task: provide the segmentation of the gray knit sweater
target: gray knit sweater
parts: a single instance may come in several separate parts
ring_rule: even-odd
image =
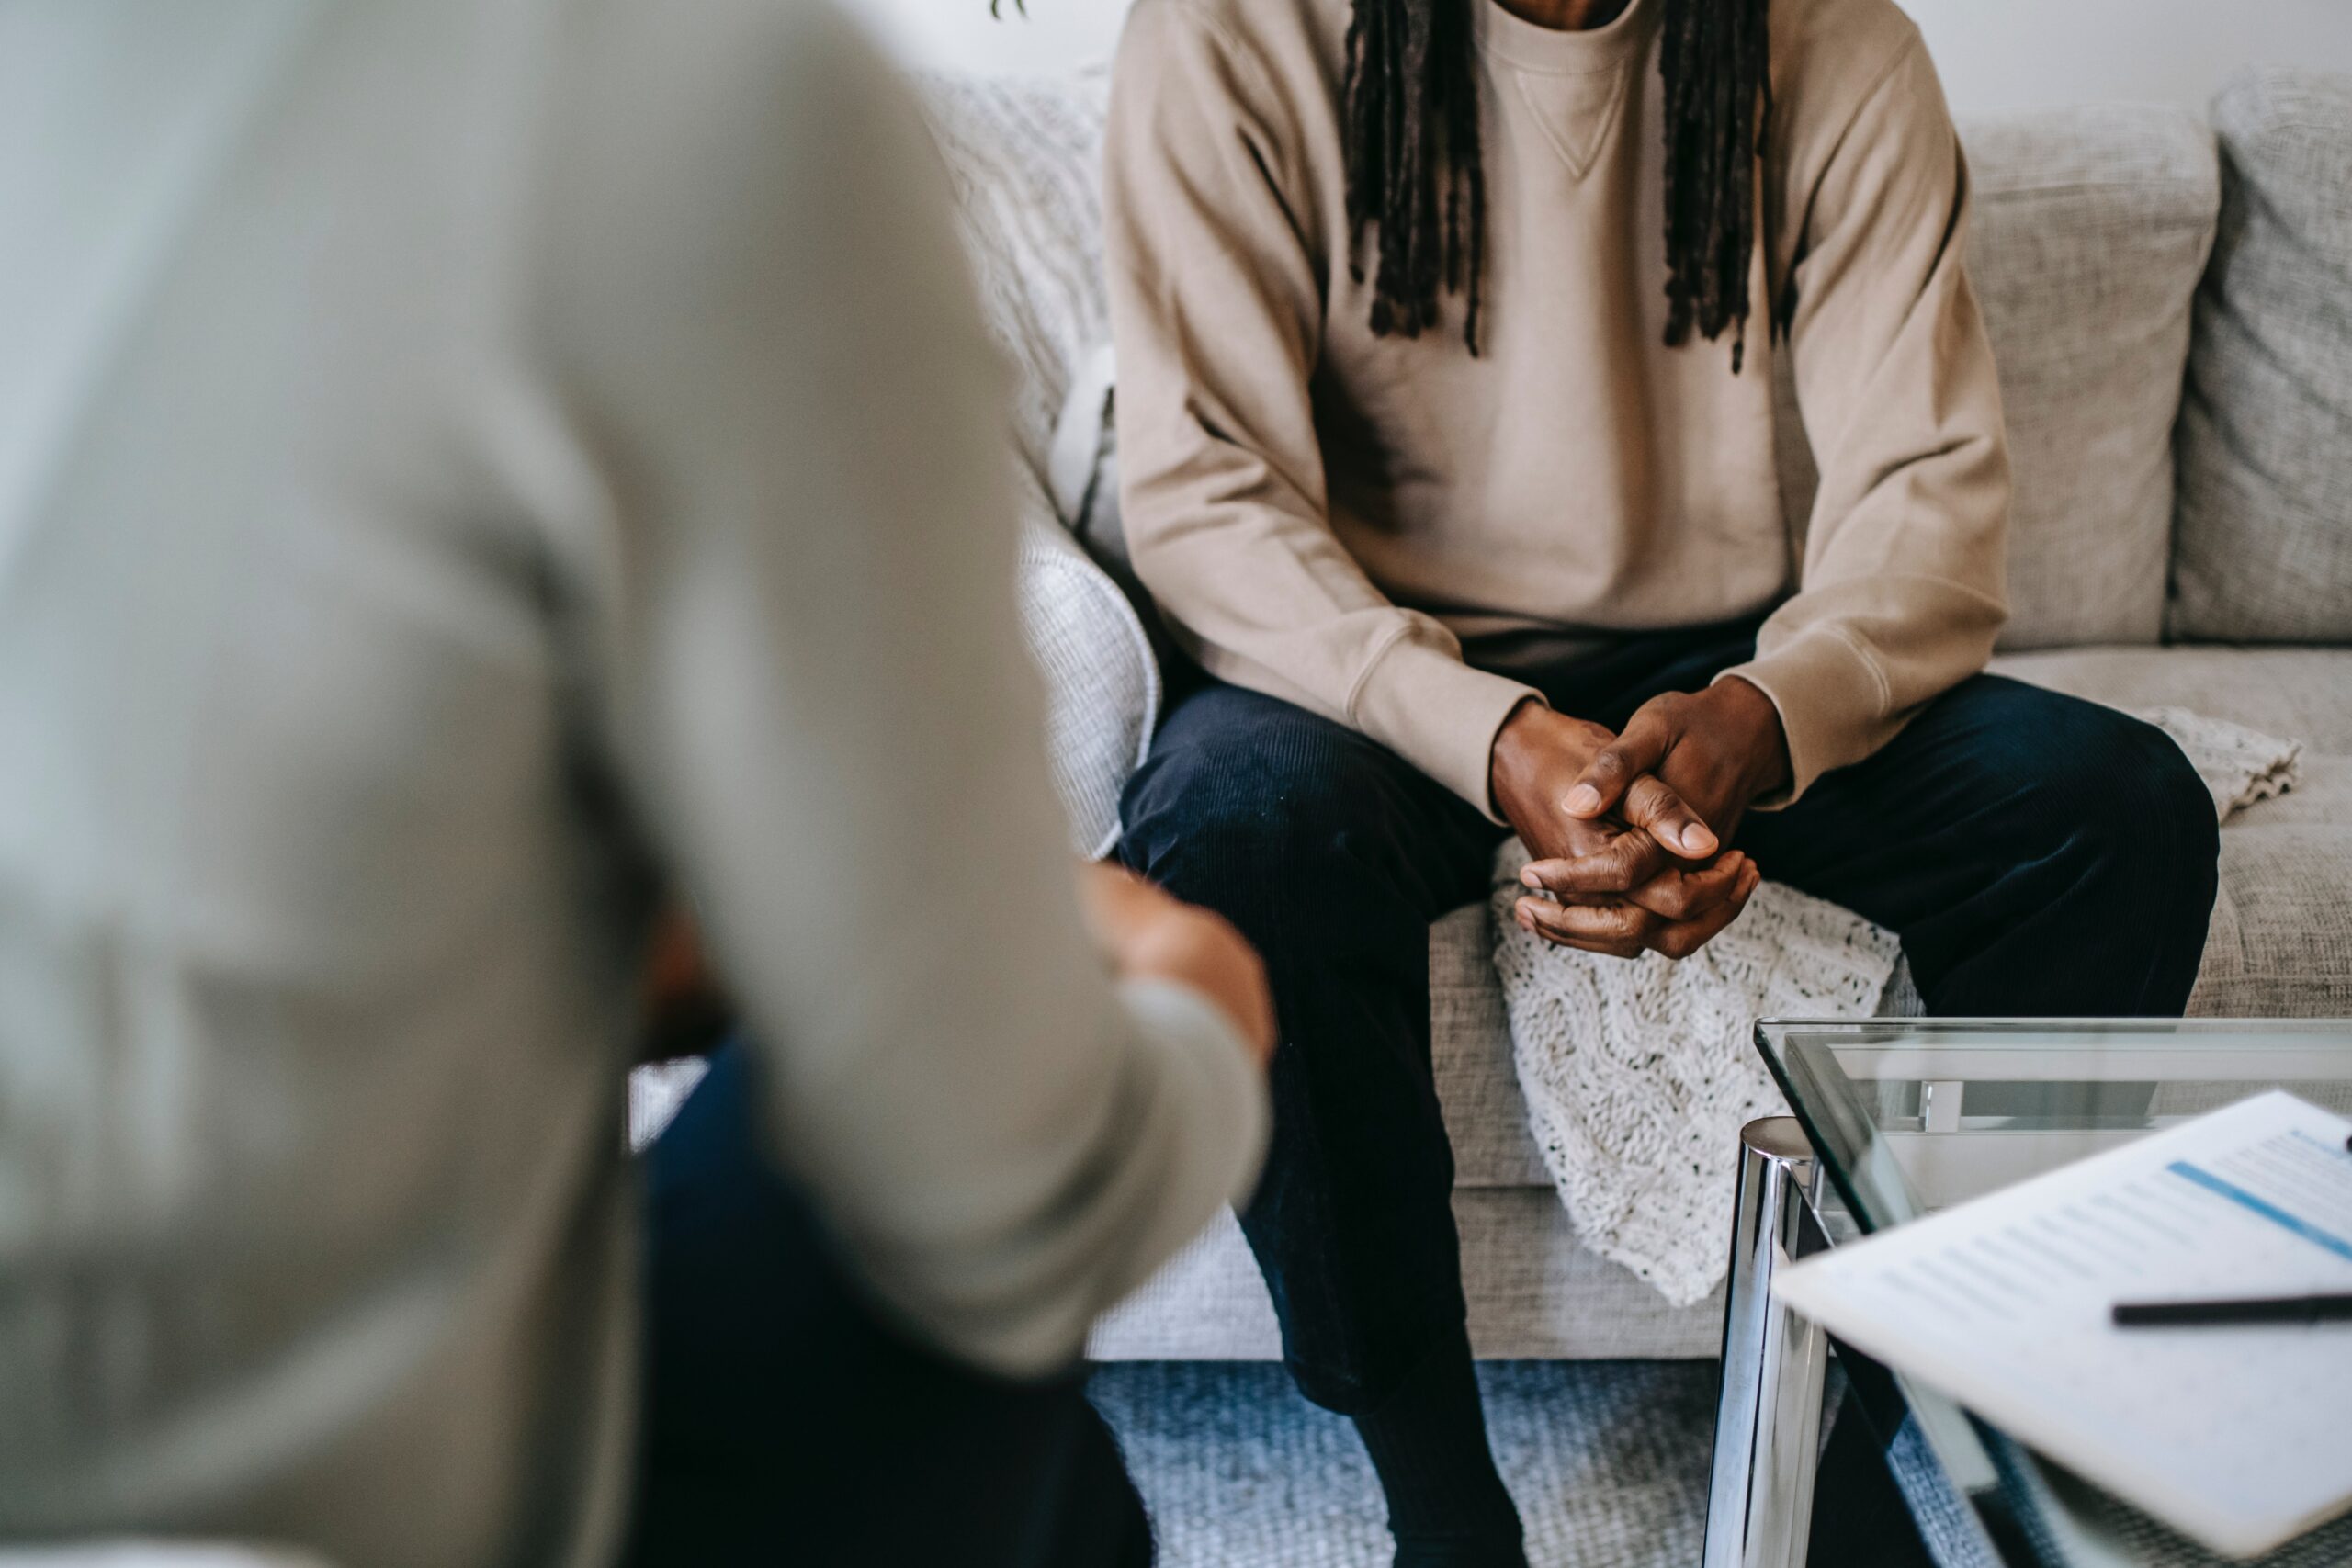
[[[0,1540],[130,1528],[246,1536],[313,1547],[344,1566],[602,1562],[626,1500],[635,1351],[633,1200],[620,1111],[637,958],[656,887],[687,887],[758,1040],[775,1151],[817,1197],[881,1298],[920,1334],[990,1367],[1034,1373],[1075,1356],[1087,1325],[1250,1179],[1265,1129],[1262,1093],[1238,1042],[1192,992],[1113,987],[1080,930],[1012,604],[1002,402],[920,119],[853,29],[815,0],[11,0],[0,20]]]

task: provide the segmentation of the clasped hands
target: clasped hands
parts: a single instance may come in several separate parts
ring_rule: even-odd
[[[1532,858],[1521,875],[1529,890],[1514,906],[1521,928],[1557,945],[1629,958],[1649,949],[1678,959],[1692,953],[1736,919],[1761,876],[1752,859],[1729,845],[1749,804],[1790,776],[1786,740],[1776,707],[1758,687],[1734,677],[1695,693],[1663,694],[1636,710],[1621,734],[1526,701],[1507,719],[1491,748],[1489,784],[1495,806],[1518,832]]]

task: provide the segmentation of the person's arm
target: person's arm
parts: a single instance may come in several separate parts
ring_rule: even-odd
[[[1140,0],[1127,20],[1114,79],[1104,154],[1105,239],[1111,311],[1119,361],[1118,428],[1125,526],[1136,570],[1202,665],[1221,679],[1277,695],[1362,730],[1489,814],[1489,749],[1506,716],[1536,694],[1523,684],[1468,668],[1454,637],[1434,618],[1393,604],[1368,579],[1329,525],[1324,465],[1308,389],[1319,352],[1323,221],[1299,167],[1304,134],[1257,61],[1181,0]]]
[[[908,96],[830,7],[713,0],[684,6],[591,10],[577,21],[551,117],[540,236],[544,349],[567,421],[594,471],[548,479],[581,531],[563,553],[580,562],[593,702],[650,838],[695,903],[718,966],[754,1039],[775,1158],[805,1186],[879,1298],[922,1335],[975,1363],[1018,1375],[1051,1370],[1078,1354],[1087,1326],[1251,1183],[1269,1120],[1258,1069],[1238,1027],[1198,987],[1166,978],[1115,987],[1083,926],[1046,763],[1039,682],[1018,641],[1002,380],[949,226],[945,179]]]
[[[1969,192],[1963,156],[1928,55],[1914,33],[1870,90],[1814,175],[1792,276],[1795,303],[1786,349],[1822,479],[1805,539],[1799,590],[1761,628],[1757,657],[1718,678],[1748,682],[1772,700],[1786,738],[1785,782],[1758,804],[1785,804],[1826,772],[1860,761],[1888,741],[1923,704],[1984,667],[2005,614],[2005,548],[2010,483],[2000,399],[1991,351],[1963,264]]]
[[[1786,347],[1823,478],[1807,534],[1799,591],[1761,628],[1758,655],[1697,693],[1668,693],[1645,705],[1578,773],[1566,809],[1594,822],[1629,813],[1647,790],[1680,799],[1726,843],[1749,807],[1787,804],[1823,773],[1860,761],[1892,738],[1923,704],[1984,666],[2004,614],[2004,546],[2009,489],[2000,402],[1990,351],[1962,264],[1968,201],[1965,165],[1930,63],[1912,31],[1848,114],[1824,117],[1808,143],[1772,163],[1783,209],[1804,214],[1792,276],[1796,302]],[[1540,861],[1527,868],[1529,884],[1566,900],[1618,891],[1665,857],[1632,837],[1611,846],[1629,854]],[[1521,922],[1557,942],[1572,919],[1596,931],[1608,916],[1561,914],[1540,901],[1521,900]]]

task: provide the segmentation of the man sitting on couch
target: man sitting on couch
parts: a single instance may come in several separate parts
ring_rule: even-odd
[[[1493,850],[1514,829],[1536,856],[1517,919],[1558,944],[1619,955],[1689,955],[1731,921],[1765,872],[1897,931],[1929,1010],[1941,1014],[2177,1014],[2196,979],[2216,881],[2215,818],[2199,779],[2161,733],[2118,712],[1980,673],[2003,618],[2008,471],[1995,369],[1962,263],[1968,175],[1917,31],[1888,0],[1781,0],[1767,33],[1764,0],[1139,0],[1115,77],[1104,177],[1126,527],[1136,569],[1195,660],[1124,804],[1128,863],[1234,920],[1268,957],[1281,1021],[1273,1150],[1243,1225],[1268,1279],[1293,1372],[1310,1399],[1354,1416],[1385,1486],[1400,1563],[1519,1563],[1520,1525],[1487,1451],[1466,1337],[1448,1148],[1430,1066],[1428,922],[1484,895]],[[1810,520],[1783,518],[1774,458],[1773,357],[1786,354],[1823,479]]]

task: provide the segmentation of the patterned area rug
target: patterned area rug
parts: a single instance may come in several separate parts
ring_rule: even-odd
[[[1303,1401],[1280,1367],[1270,1363],[1113,1363],[1096,1373],[1091,1394],[1119,1436],[1159,1530],[1161,1568],[1388,1568],[1390,1547],[1375,1478],[1349,1424]],[[1480,1372],[1495,1448],[1528,1530],[1531,1562],[1537,1568],[1687,1568],[1700,1554],[1712,1428],[1714,1369],[1711,1362],[1485,1362]]]
[[[1306,1404],[1272,1363],[1133,1363],[1104,1366],[1092,1382],[1092,1398],[1118,1434],[1158,1529],[1160,1568],[1390,1568],[1389,1543],[1375,1479],[1347,1422]],[[1715,1379],[1713,1362],[1482,1362],[1479,1371],[1495,1449],[1525,1524],[1532,1568],[1690,1568],[1702,1551]],[[2251,1564],[2228,1564],[2119,1505],[2092,1503],[2086,1520],[2109,1554],[2075,1548],[2082,1557],[2168,1568],[2348,1568],[2352,1563],[2352,1514]],[[1879,1502],[1856,1486],[1858,1472],[1837,1465],[1835,1440],[1822,1464],[1843,1505],[1833,1512],[1827,1493],[1815,1517],[1815,1560],[1868,1568],[1916,1568],[1928,1561],[1905,1524],[1888,1529],[1903,1506],[1881,1478]],[[1924,1518],[1934,1561],[1964,1568],[1991,1568],[1977,1538],[1959,1529],[1943,1487],[1917,1479],[1934,1472],[1915,1428],[1906,1423],[1891,1460],[1907,1492],[1945,1500]]]

